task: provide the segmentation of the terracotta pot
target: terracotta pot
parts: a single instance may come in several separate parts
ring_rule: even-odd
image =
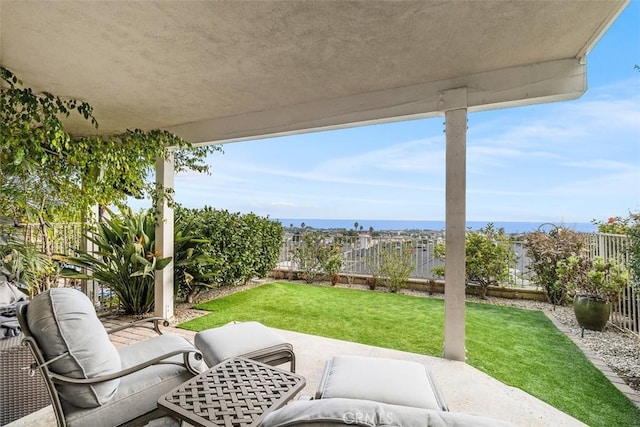
[[[611,312],[611,306],[609,302],[603,300],[593,296],[577,295],[574,300],[573,306],[577,321],[582,328],[593,330],[602,331],[606,325]]]

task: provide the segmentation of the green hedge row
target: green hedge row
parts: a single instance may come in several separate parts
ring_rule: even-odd
[[[261,217],[252,213],[248,214],[232,213],[225,210],[217,210],[207,206],[200,209],[176,208],[175,215],[176,250],[176,283],[178,292],[190,301],[204,288],[211,288],[223,285],[233,285],[247,282],[254,277],[265,277],[276,265],[281,249],[283,238],[283,229],[281,224],[266,217]],[[196,239],[197,243],[179,247],[179,243],[189,239]]]

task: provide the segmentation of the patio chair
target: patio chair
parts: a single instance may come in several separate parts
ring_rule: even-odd
[[[79,291],[68,288],[55,288],[34,297],[30,303],[18,307],[18,319],[24,335],[24,341],[29,347],[36,361],[32,368],[40,370],[48,390],[56,417],[59,426],[98,426],[142,425],[151,420],[165,415],[157,408],[157,401],[160,396],[188,380],[205,368],[200,353],[183,337],[159,332],[159,318],[147,319],[107,331],[98,318],[90,300]],[[130,327],[144,327],[145,323],[159,335],[117,350],[107,335]]]

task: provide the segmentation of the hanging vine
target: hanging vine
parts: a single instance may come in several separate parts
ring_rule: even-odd
[[[172,193],[156,186],[153,178],[157,158],[168,158],[170,149],[175,152],[175,172],[190,170],[209,174],[209,166],[205,161],[208,154],[221,150],[220,146],[194,146],[173,134],[160,130],[145,131],[136,129],[113,135],[71,135],[64,127],[64,119],[75,114],[97,129],[99,125],[90,104],[80,100],[63,98],[47,92],[37,93],[22,83],[14,73],[0,66],[0,217],[9,218],[18,227],[27,224],[37,224],[44,248],[51,248],[49,222],[79,221],[91,206],[125,205],[129,196],[148,198],[156,202],[160,196],[172,200]],[[51,249],[46,249],[47,255],[51,257]],[[43,288],[48,288],[50,283],[45,283]]]
[[[157,190],[153,180],[156,157],[167,158],[170,149],[175,150],[175,172],[188,170],[209,173],[209,166],[204,162],[208,154],[221,150],[220,146],[194,146],[169,132],[158,130],[145,131],[136,129],[113,135],[82,136],[69,134],[64,128],[63,119],[73,114],[77,114],[97,129],[99,124],[93,114],[93,108],[86,102],[73,99],[64,99],[47,92],[35,93],[28,87],[23,87],[22,82],[8,69],[0,67],[0,183],[3,187],[0,199],[0,212],[14,219],[17,223],[59,220],[78,220],[88,207],[97,204],[108,205],[125,203],[128,196],[155,198]]]

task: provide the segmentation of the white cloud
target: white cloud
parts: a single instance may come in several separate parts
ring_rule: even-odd
[[[595,160],[581,161],[564,161],[559,164],[567,167],[571,167],[589,169],[612,170],[627,170],[631,171],[635,170],[637,171],[640,165],[632,165],[632,164],[620,161],[601,159],[593,159]]]
[[[636,79],[590,90],[581,100],[514,109],[470,114],[467,144],[467,202],[469,219],[486,220],[503,220],[588,221],[593,218],[624,214],[630,209],[640,210],[640,79]],[[440,118],[395,124],[390,127],[373,127],[315,134],[286,139],[242,143],[242,147],[229,147],[225,156],[212,156],[213,175],[181,174],[176,177],[177,200],[188,199],[193,206],[209,205],[234,211],[253,211],[273,217],[304,218],[441,219],[444,215],[445,137],[439,126]]]

